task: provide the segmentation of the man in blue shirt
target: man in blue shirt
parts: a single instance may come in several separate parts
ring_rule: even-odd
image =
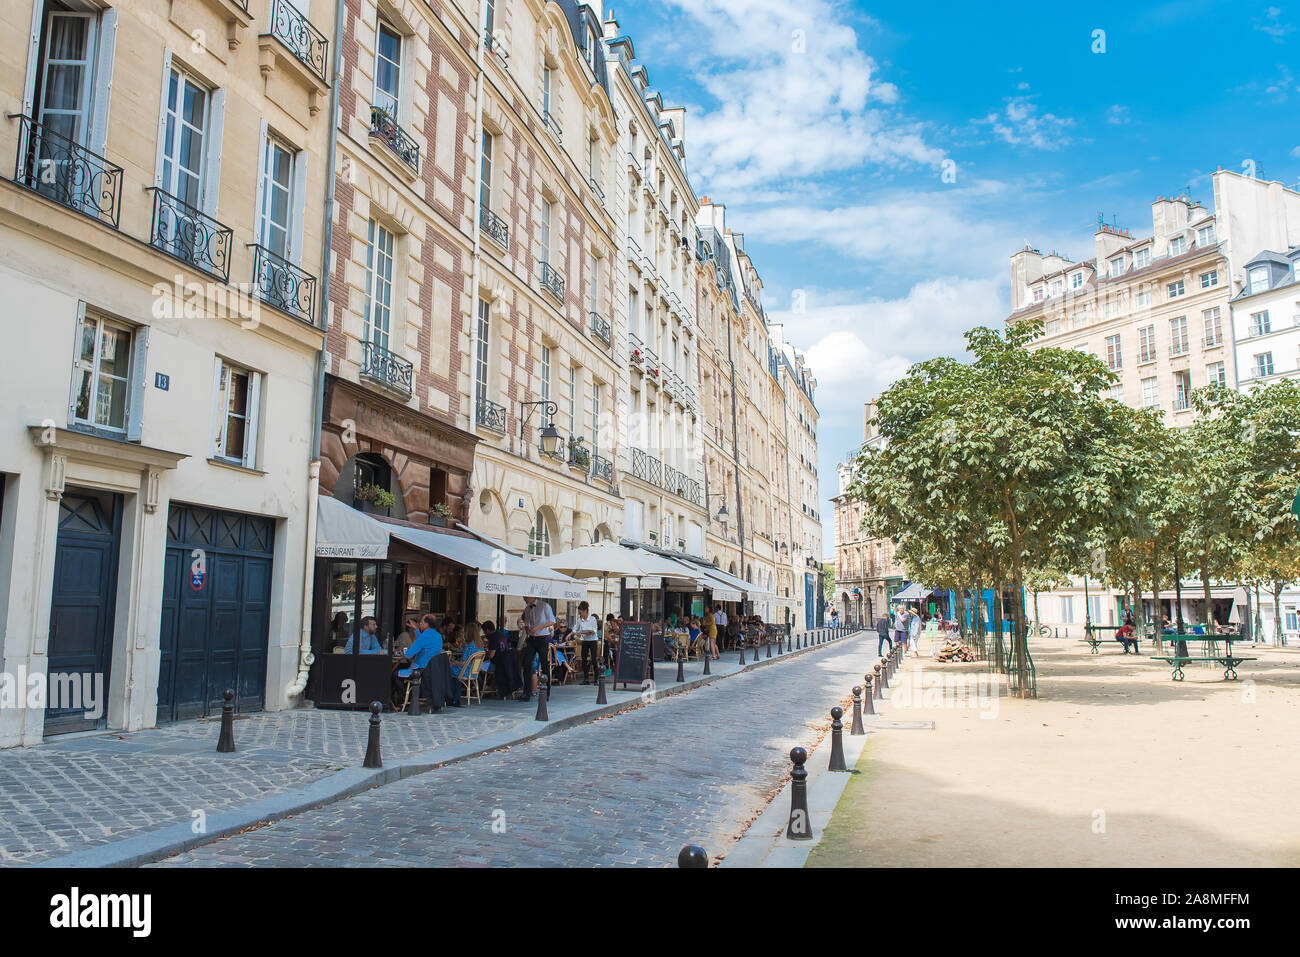
[[[423,629],[407,651],[407,656],[415,668],[424,669],[433,657],[443,652],[443,635],[435,626],[435,619],[432,613],[424,616],[421,622]]]
[[[383,645],[377,636],[378,624],[376,619],[372,616],[368,616],[361,619],[360,634],[360,654],[382,654],[385,650]],[[345,653],[353,653],[354,647],[354,638],[350,636],[345,646]]]

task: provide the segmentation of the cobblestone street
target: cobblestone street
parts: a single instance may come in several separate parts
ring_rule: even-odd
[[[309,866],[670,865],[683,843],[700,843],[714,857],[726,852],[789,771],[788,750],[796,744],[812,745],[831,709],[862,676],[869,648],[866,639],[850,639],[843,644],[765,667],[634,710],[421,775],[160,861],[159,866],[192,865]]]

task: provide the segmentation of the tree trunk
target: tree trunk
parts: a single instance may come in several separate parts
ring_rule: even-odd
[[[1274,598],[1275,620],[1275,647],[1285,646],[1285,639],[1280,599],[1286,583],[1276,580],[1272,582],[1273,587],[1271,590]]]
[[[1208,561],[1208,555],[1203,554],[1200,569],[1203,585],[1204,617],[1204,622],[1207,634],[1212,634],[1214,625],[1213,608]]]
[[[995,669],[1002,673],[1006,673],[1006,661],[1004,656],[1002,614],[1002,585],[1000,559],[995,555],[993,565],[993,573],[991,611],[993,631],[993,647],[992,662]]]
[[[1152,576],[1151,581],[1153,592],[1153,614],[1152,621],[1156,639],[1157,654],[1163,654],[1163,621],[1159,596],[1159,584],[1160,580],[1158,550],[1153,549],[1151,569]]]

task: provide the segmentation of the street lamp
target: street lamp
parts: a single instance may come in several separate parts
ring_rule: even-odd
[[[526,437],[527,424],[531,420],[532,410],[540,407],[548,420],[541,430],[540,436],[541,442],[541,451],[548,456],[554,456],[558,448],[560,435],[554,424],[553,420],[558,411],[558,404],[547,399],[534,402],[520,402],[521,411],[520,418],[521,423],[520,434],[521,443]],[[525,416],[525,409],[529,410]]]
[[[706,492],[706,512],[708,509],[708,503],[712,498],[717,497],[721,499],[721,504],[716,516],[717,520],[725,524],[727,522],[729,515],[727,510],[725,493],[710,493]]]

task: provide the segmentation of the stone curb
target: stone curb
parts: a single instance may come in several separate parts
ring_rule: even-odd
[[[509,730],[434,750],[423,756],[393,761],[380,769],[346,768],[301,788],[208,816],[204,833],[195,834],[190,823],[179,823],[146,833],[27,865],[40,868],[135,868],[224,838],[253,827],[269,824],[299,813],[355,796],[361,792],[551,734],[588,722],[636,708],[775,663],[827,648],[864,632],[858,631],[793,651],[747,663],[743,668],[717,675],[701,676],[665,688],[657,684],[653,699],[644,702],[639,692],[627,699],[556,718],[531,731]],[[673,667],[673,662],[656,662],[656,667]]]

